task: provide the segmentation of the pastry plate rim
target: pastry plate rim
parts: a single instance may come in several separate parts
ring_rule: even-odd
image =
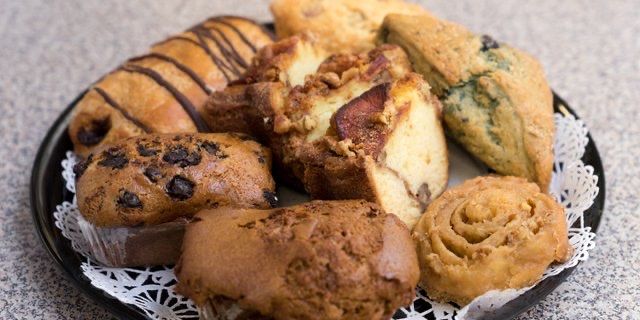
[[[31,213],[37,233],[44,247],[62,273],[84,294],[120,319],[149,319],[143,311],[132,305],[123,303],[92,285],[89,279],[84,276],[80,267],[85,258],[72,249],[70,240],[66,239],[55,225],[53,215],[55,208],[65,200],[69,201],[73,195],[64,187],[60,164],[68,150],[73,150],[67,131],[73,108],[87,91],[85,90],[65,108],[49,129],[37,152],[31,174],[30,195]],[[512,319],[531,308],[549,294],[569,276],[577,266],[566,269],[557,275],[542,281],[532,289],[501,307],[485,318],[498,319]],[[585,225],[591,227],[596,234],[604,210],[605,200],[605,175],[600,155],[590,132],[587,133],[588,140],[582,160],[584,164],[592,166],[598,178],[597,184],[599,192],[590,208],[585,211]],[[579,120],[573,109],[553,91],[554,112],[559,112],[558,106],[562,105]],[[273,27],[269,24],[265,24],[269,28]]]

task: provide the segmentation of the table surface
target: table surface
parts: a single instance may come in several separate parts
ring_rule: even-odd
[[[170,34],[184,29],[210,15],[226,13],[249,16],[265,22],[270,19],[267,1],[216,1],[210,0],[118,1],[76,0],[72,1],[0,0],[0,144],[0,263],[0,319],[110,319],[109,313],[84,296],[67,281],[53,263],[38,240],[31,218],[29,204],[29,176],[37,148],[49,127],[67,104],[89,84],[130,56],[144,52],[148,45]],[[572,275],[549,296],[518,319],[640,319],[640,201],[636,193],[640,188],[640,31],[640,3],[636,1],[513,1],[497,0],[463,1],[431,0],[425,2],[427,7],[441,16],[464,24],[476,32],[491,34],[497,39],[527,50],[540,59],[546,70],[550,84],[571,105],[587,124],[603,157],[607,187],[606,210],[590,259],[579,266]]]

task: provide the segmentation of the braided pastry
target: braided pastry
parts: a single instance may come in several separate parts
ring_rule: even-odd
[[[264,45],[272,42],[271,34],[254,22],[245,18],[224,16],[211,18],[178,35],[174,36],[154,45],[148,54],[133,58],[94,84],[75,107],[73,118],[68,130],[76,152],[85,157],[96,147],[114,142],[120,139],[146,133],[169,133],[208,132],[209,128],[199,115],[209,94],[224,87],[229,82],[238,78],[249,64],[256,51]]]
[[[416,242],[421,270],[421,283],[431,298],[442,301],[451,301],[464,305],[486,292],[495,289],[522,288],[534,284],[551,263],[565,261],[570,252],[564,209],[548,195],[541,193],[537,185],[516,177],[489,177],[475,178],[445,192],[431,204],[414,229],[413,236]]]

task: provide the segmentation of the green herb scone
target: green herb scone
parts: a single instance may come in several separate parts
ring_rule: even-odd
[[[392,14],[387,16],[379,33],[379,41],[396,44],[404,48],[408,54],[415,70],[423,75],[443,104],[443,116],[448,134],[460,143],[470,152],[498,173],[523,177],[537,183],[543,190],[547,190],[552,173],[554,131],[552,95],[540,64],[532,57],[514,48],[499,43],[487,36],[478,36],[459,25],[439,19],[427,14],[419,16]]]

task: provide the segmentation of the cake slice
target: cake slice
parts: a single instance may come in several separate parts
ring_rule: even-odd
[[[429,92],[429,86],[419,75],[412,72],[406,54],[397,46],[382,46],[364,55],[335,55],[321,65],[317,73],[309,77],[304,86],[293,88],[280,105],[274,106],[274,131],[279,143],[270,145],[274,152],[302,183],[314,199],[365,199],[378,204],[386,211],[398,215],[409,227],[413,226],[429,202],[446,188],[448,176],[448,163],[446,143],[440,120],[440,102]]]

